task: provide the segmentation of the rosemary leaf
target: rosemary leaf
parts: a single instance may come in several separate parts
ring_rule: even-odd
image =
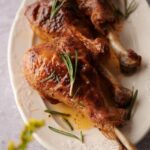
[[[69,121],[68,119],[64,118],[63,119],[72,131],[74,130],[73,126],[72,125]]]
[[[132,0],[130,4],[128,6],[128,4],[127,0],[125,0],[125,16],[124,14],[125,19],[129,19],[127,18],[137,9],[138,5],[135,1],[136,0]]]
[[[127,118],[129,120],[131,118],[133,107],[137,98],[138,94],[138,90],[134,91],[136,92],[133,92],[131,100],[131,102],[128,113]]]
[[[114,11],[115,16],[120,20],[124,19],[122,20],[124,20],[128,19],[131,14],[137,9],[138,5],[135,1],[136,0],[132,0],[128,5],[128,0],[124,0],[124,10],[123,11],[119,9],[119,8],[114,5],[112,7]]]
[[[57,76],[55,76],[57,83],[61,82],[60,81],[60,78]]]
[[[72,98],[72,99],[76,99],[75,98],[80,90],[81,88],[82,87],[78,87],[78,88],[74,94]]]
[[[53,19],[57,14],[63,5],[66,0],[58,1],[60,0],[52,0],[52,4],[51,9],[50,19]]]
[[[74,76],[75,76],[77,72],[78,60],[78,53],[79,52],[75,51],[75,69]]]
[[[50,130],[52,130],[54,132],[67,136],[78,140],[82,142],[82,139],[81,139],[77,136],[71,133],[67,132],[54,128],[50,126],[48,126]]]
[[[84,136],[82,132],[83,131],[80,131],[81,141],[83,144],[84,142]]]
[[[52,80],[57,81],[58,84],[60,81],[59,77],[56,73],[55,71],[51,71],[53,72],[47,77],[40,81],[42,83],[46,82],[47,81]]]
[[[58,115],[68,117],[72,116],[69,114],[64,113],[55,111],[53,110],[48,109],[46,110],[45,111],[45,112],[53,115]]]
[[[78,54],[76,50],[75,53],[75,61],[74,66],[71,60],[71,58],[70,54],[69,54],[65,52],[64,52],[61,54],[60,55],[67,68],[70,79],[70,89],[69,94],[72,98],[73,94],[73,87],[75,82],[77,70],[78,62]]]
[[[55,71],[53,71],[50,75],[42,80],[41,79],[41,83],[45,82],[49,80],[51,80],[55,78]]]
[[[128,0],[124,0],[124,1],[125,13],[127,10],[128,4]]]

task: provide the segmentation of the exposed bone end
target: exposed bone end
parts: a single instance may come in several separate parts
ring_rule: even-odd
[[[136,54],[133,50],[129,49],[128,51],[127,49],[127,55],[122,55],[120,58],[120,65],[121,71],[125,74],[131,74],[137,71],[138,68],[140,67],[142,58],[141,57],[140,55]]]
[[[126,88],[122,87],[118,88],[116,88],[115,91],[114,95],[115,101],[118,105],[119,107],[123,107],[124,108],[128,106],[129,106],[132,95],[132,91]]]
[[[115,126],[114,131],[117,137],[119,144],[121,144],[121,150],[137,150],[136,146],[130,142],[127,138],[128,137],[125,137],[121,131],[117,128]]]
[[[119,35],[118,36],[117,32],[110,32],[108,35],[108,37],[110,41],[110,43],[112,47],[118,56],[119,58],[121,71],[126,74],[131,74],[133,73],[140,67],[142,58],[131,49],[126,50],[122,44],[120,40]]]

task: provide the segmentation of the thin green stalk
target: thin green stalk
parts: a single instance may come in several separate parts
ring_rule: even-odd
[[[73,126],[72,125],[69,121],[68,119],[64,118],[63,119],[72,131],[74,130]]]
[[[129,120],[131,117],[133,108],[138,95],[138,90],[135,91],[135,93],[134,91],[131,99],[131,103],[129,108],[128,111],[127,119]]]
[[[53,110],[48,109],[46,110],[45,111],[45,112],[53,115],[58,115],[68,117],[72,116],[69,114],[64,113],[55,111]]]
[[[43,83],[49,80],[55,79],[56,75],[55,77],[55,71],[53,71],[49,76],[40,81],[42,83]]]
[[[80,138],[77,136],[71,133],[60,130],[50,126],[48,126],[51,131],[64,135],[78,140],[82,142],[83,142],[83,135],[82,133]]]
[[[80,133],[82,143],[84,143],[84,136],[81,130]]]
[[[57,14],[65,2],[67,0],[58,1],[60,0],[52,0],[51,10],[50,19],[53,19]]]
[[[136,0],[132,0],[130,4],[128,6],[128,4],[127,0],[125,0],[125,14],[124,15],[125,19],[129,19],[127,18],[137,9],[138,5],[135,1]]]
[[[70,89],[69,94],[72,98],[73,94],[73,90],[76,77],[78,62],[78,53],[79,52],[75,51],[75,60],[74,65],[73,65],[70,54],[69,54],[65,52],[64,52],[61,54],[60,55],[67,68],[70,79]]]
[[[114,12],[117,18],[125,20],[128,19],[131,14],[137,9],[138,5],[135,0],[133,0],[129,3],[128,4],[128,0],[124,0],[124,10],[123,11],[121,10],[117,7],[113,5],[112,7],[114,10]]]

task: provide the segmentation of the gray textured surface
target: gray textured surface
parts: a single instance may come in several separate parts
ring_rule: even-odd
[[[0,150],[5,150],[7,146],[7,142],[12,139],[17,141],[18,137],[18,135],[23,126],[23,122],[15,104],[14,98],[11,87],[8,73],[7,62],[7,51],[8,39],[11,26],[17,10],[21,2],[21,0],[0,0],[0,7],[1,5],[0,14]],[[150,150],[150,133],[147,134],[147,135],[138,145],[139,150]],[[42,148],[38,142],[34,141],[35,142],[31,143],[28,149],[31,150],[44,150],[44,148]]]

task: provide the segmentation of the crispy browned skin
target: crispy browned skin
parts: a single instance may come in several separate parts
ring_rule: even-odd
[[[76,0],[76,1],[78,4],[80,10],[91,19],[92,23],[94,24],[96,29],[102,33],[105,33],[107,30],[108,25],[113,23],[115,19],[113,12],[113,10],[109,2],[111,0]]]
[[[98,31],[106,36],[111,30],[116,30],[115,28],[115,24],[118,23],[117,18],[116,19],[115,14],[112,6],[116,3],[117,3],[117,1],[105,0],[76,0],[77,3],[79,8],[82,12],[83,13],[88,16],[95,27],[97,31]],[[137,54],[137,53],[130,49],[125,51],[125,53],[123,49],[119,49],[119,53],[118,53],[118,49],[114,49],[114,50],[118,56],[120,63],[120,68],[122,72],[122,73],[129,74],[133,74],[141,65],[141,60],[142,60],[141,56]],[[110,39],[110,43],[112,42]],[[109,35],[108,37],[110,37]]]
[[[99,63],[100,65],[103,61],[105,63],[109,58],[109,44],[107,40],[108,39],[102,38],[92,39],[94,38],[90,23],[88,21],[85,17],[81,15],[81,11],[80,13],[77,7],[76,9],[76,3],[73,2],[75,1],[69,1],[70,3],[61,8],[57,15],[51,21],[50,18],[50,11],[51,7],[48,2],[42,1],[41,2],[37,2],[27,7],[25,14],[27,17],[31,25],[33,30],[38,36],[46,41],[47,41],[51,42],[55,37],[60,39],[60,38],[69,36],[74,37],[76,36],[86,47],[91,53],[91,55],[96,66],[98,63],[97,67],[99,68]],[[130,103],[131,91],[121,86],[119,82],[117,80],[113,80],[116,78],[111,79],[110,77],[114,77],[109,75],[108,75],[102,71],[100,73],[104,76],[104,80],[108,81],[111,88],[113,100],[119,105],[123,107]],[[71,6],[74,4],[75,9],[75,13]]]
[[[57,14],[53,19],[50,19],[51,7],[49,1],[40,1],[30,5],[27,8],[25,14],[32,25],[37,27],[39,28],[40,27],[43,32],[44,30],[47,35],[48,33],[48,37],[47,38],[50,39],[57,36],[58,38],[58,36],[62,37],[63,36],[70,35],[74,32],[77,31],[81,33],[83,35],[92,39],[93,36],[90,31],[92,27],[92,24],[83,17],[75,6],[72,7],[72,5],[76,4],[71,0],[70,0],[70,2],[65,3],[61,8]],[[44,34],[43,39],[46,40],[47,40],[45,36]],[[79,21],[82,20],[82,22]]]
[[[104,38],[98,38],[94,39],[95,33],[95,31],[92,25],[88,19],[86,19],[78,9],[75,2],[73,0],[69,0],[66,4],[63,5],[57,14],[53,19],[50,19],[51,6],[50,6],[49,2],[45,1],[43,1],[37,2],[28,6],[25,12],[25,14],[30,23],[33,30],[39,37],[45,41],[52,41],[50,40],[56,37],[71,36],[77,36],[86,46],[86,47],[92,51],[92,53],[101,54],[103,55],[108,52],[109,47],[108,42],[108,40]]]
[[[115,125],[117,126],[123,124],[126,113],[127,112],[123,109],[116,108],[108,105],[108,103],[102,91],[101,82],[97,72],[90,62],[91,62],[90,54],[86,48],[83,43],[76,38],[67,37],[61,39],[61,41],[57,39],[52,42],[54,43],[49,43],[34,47],[27,51],[24,57],[23,70],[25,76],[29,84],[40,93],[47,98],[52,98],[60,101],[71,107],[75,108],[86,116],[90,118],[99,128],[103,128],[103,126],[108,125]],[[64,51],[70,53],[72,61],[74,63],[75,50],[79,51],[78,52],[78,66],[76,79],[74,88],[72,93],[74,93],[79,89],[75,97],[70,97],[69,94],[70,85],[70,81],[67,69],[60,55]],[[54,72],[56,76],[49,80],[43,81],[49,76]]]

